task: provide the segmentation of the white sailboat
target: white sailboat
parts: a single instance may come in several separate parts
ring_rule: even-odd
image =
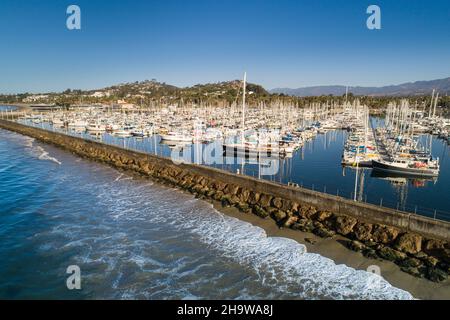
[[[193,139],[192,136],[182,133],[178,132],[174,132],[172,131],[165,134],[160,135],[162,140],[168,141],[183,142],[192,142]]]

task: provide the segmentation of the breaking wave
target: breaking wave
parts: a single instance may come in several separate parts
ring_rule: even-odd
[[[41,146],[37,146],[36,149],[36,150],[38,153],[38,159],[42,160],[46,160],[54,162],[60,165],[62,164],[59,160],[54,157],[50,156],[48,152],[43,148]]]
[[[22,145],[28,149],[31,155],[36,157],[40,160],[44,160],[51,161],[60,165],[62,164],[57,158],[50,156],[48,152],[41,146],[35,146],[34,143],[35,139],[30,137],[17,134],[14,134],[14,140]]]
[[[291,239],[276,237],[268,237],[264,229],[223,214],[207,203],[196,199],[177,190],[152,187],[149,192],[133,188],[133,195],[130,200],[116,185],[112,185],[113,192],[107,187],[100,198],[112,207],[115,219],[135,220],[136,218],[145,219],[150,223],[161,226],[169,225],[176,230],[178,234],[190,233],[194,235],[211,250],[224,257],[253,270],[262,284],[281,294],[288,294],[297,298],[311,299],[414,299],[410,293],[394,287],[379,275],[361,270],[356,270],[343,264],[337,265],[333,260],[314,253],[308,253],[305,246]],[[145,206],[146,199],[150,193],[152,207]],[[129,194],[131,188],[125,188]],[[141,210],[135,211],[134,206]],[[174,204],[179,203],[180,207]]]

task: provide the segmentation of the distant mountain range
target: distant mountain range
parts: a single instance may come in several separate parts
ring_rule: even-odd
[[[436,89],[441,95],[450,94],[450,76],[449,78],[427,81],[419,81],[406,83],[402,84],[379,87],[365,87],[357,86],[348,88],[348,92],[354,95],[377,96],[407,96],[430,95],[433,89]],[[299,88],[295,89],[289,88],[277,88],[270,90],[270,93],[282,93],[288,95],[304,97],[302,96],[314,96],[327,95],[342,96],[346,91],[346,86],[338,85],[332,86],[316,86]]]

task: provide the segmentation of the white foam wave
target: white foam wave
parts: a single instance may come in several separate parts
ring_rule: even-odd
[[[251,224],[222,214],[216,210],[216,217],[201,215],[201,219],[195,219],[184,221],[184,225],[189,227],[200,236],[202,241],[206,243],[212,248],[221,252],[227,257],[240,263],[251,267],[260,274],[264,273],[263,281],[279,290],[286,290],[297,293],[300,298],[354,299],[413,299],[412,295],[405,291],[394,287],[379,275],[361,270],[356,270],[345,265],[336,265],[332,260],[315,253],[307,253],[305,246],[293,240],[285,238],[268,237],[264,230]],[[197,214],[196,210],[192,210],[193,215]]]
[[[45,149],[40,146],[36,147],[36,149],[41,153],[38,155],[38,159],[43,160],[47,160],[52,161],[60,165],[62,164],[59,160],[49,155],[49,154]]]
[[[106,228],[104,233],[96,230],[96,225],[74,225],[75,230],[62,229],[73,238],[67,247],[93,248],[84,254],[87,263],[91,260],[101,262],[107,265],[103,274],[114,278],[113,287],[121,288],[114,292],[122,298],[151,297],[189,297],[197,295],[195,291],[184,286],[177,288],[166,284],[167,279],[190,278],[194,271],[199,275],[195,281],[215,283],[214,277],[222,277],[214,272],[204,275],[201,267],[192,262],[189,252],[174,254],[167,260],[162,256],[158,259],[148,250],[154,246],[145,242],[148,236],[145,227],[160,228],[166,234],[159,232],[156,241],[175,246],[181,241],[192,241],[193,245],[205,246],[209,249],[207,255],[212,255],[206,262],[215,261],[214,255],[250,270],[251,277],[257,281],[275,297],[293,297],[307,299],[413,299],[412,294],[394,287],[378,275],[361,270],[356,270],[345,265],[338,265],[332,260],[315,253],[307,253],[305,246],[291,239],[275,237],[268,237],[264,230],[249,223],[224,215],[205,202],[196,199],[179,191],[159,186],[152,186],[142,181],[116,180],[116,176],[102,184],[94,179],[87,181],[83,188],[96,191],[96,197],[98,208],[107,208],[106,212],[94,217]],[[141,271],[131,287],[124,284],[129,281],[124,264],[131,262]],[[256,298],[254,291],[247,291],[239,286],[239,282],[226,284],[230,287],[237,286],[238,293],[234,297]],[[141,279],[146,274],[152,278],[148,283]],[[78,237],[84,237],[87,243],[77,243]],[[89,232],[94,238],[86,237]],[[204,260],[197,263],[205,265]],[[115,236],[110,239],[111,231]],[[268,297],[263,294],[261,298]]]
[[[54,157],[50,156],[49,154],[43,147],[39,146],[34,146],[33,142],[34,144],[35,139],[31,137],[23,135],[18,134],[14,134],[9,137],[11,138],[22,145],[26,148],[30,150],[32,155],[36,157],[41,160],[46,160],[54,162],[60,165],[62,164],[59,160]]]
[[[28,147],[32,147],[33,143],[35,140],[34,138],[16,133],[7,131],[7,136],[8,140],[11,140],[16,143],[23,146]]]
[[[33,141],[34,143],[35,139],[27,136],[24,136],[24,145],[27,147],[31,148],[33,145]]]
[[[300,298],[315,299],[413,299],[412,295],[405,291],[394,287],[379,275],[361,270],[356,270],[345,265],[336,265],[333,260],[314,253],[308,253],[305,246],[291,239],[275,237],[268,237],[263,229],[237,219],[225,215],[216,210],[210,205],[174,190],[157,187],[151,189],[152,201],[150,205],[144,200],[149,195],[141,190],[135,190],[134,200],[129,198],[129,189],[125,198],[117,197],[119,192],[108,192],[117,196],[113,198],[103,193],[109,205],[113,204],[113,210],[119,209],[122,214],[124,207],[133,208],[119,218],[133,220],[145,213],[146,219],[156,224],[165,224],[175,228],[195,234],[198,238],[210,248],[224,256],[244,266],[252,268],[259,276],[262,283],[282,293],[293,294]],[[119,198],[123,199],[117,208],[114,204]],[[178,203],[179,207],[175,206],[174,202]]]
[[[120,175],[114,180],[115,182],[127,180],[131,180],[134,178],[127,176],[126,175],[123,179],[124,173],[120,173]]]

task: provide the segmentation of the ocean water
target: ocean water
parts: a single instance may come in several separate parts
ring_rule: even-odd
[[[78,158],[61,150],[38,142],[31,138],[0,129],[0,258],[0,298],[9,299],[198,299],[412,299],[410,293],[392,286],[379,275],[337,264],[321,255],[306,252],[305,246],[290,239],[270,237],[260,228],[220,213],[209,204],[177,190],[154,184],[148,180],[133,178],[106,166]],[[71,265],[78,265],[81,271],[81,290],[68,290],[66,286],[66,268]]]

